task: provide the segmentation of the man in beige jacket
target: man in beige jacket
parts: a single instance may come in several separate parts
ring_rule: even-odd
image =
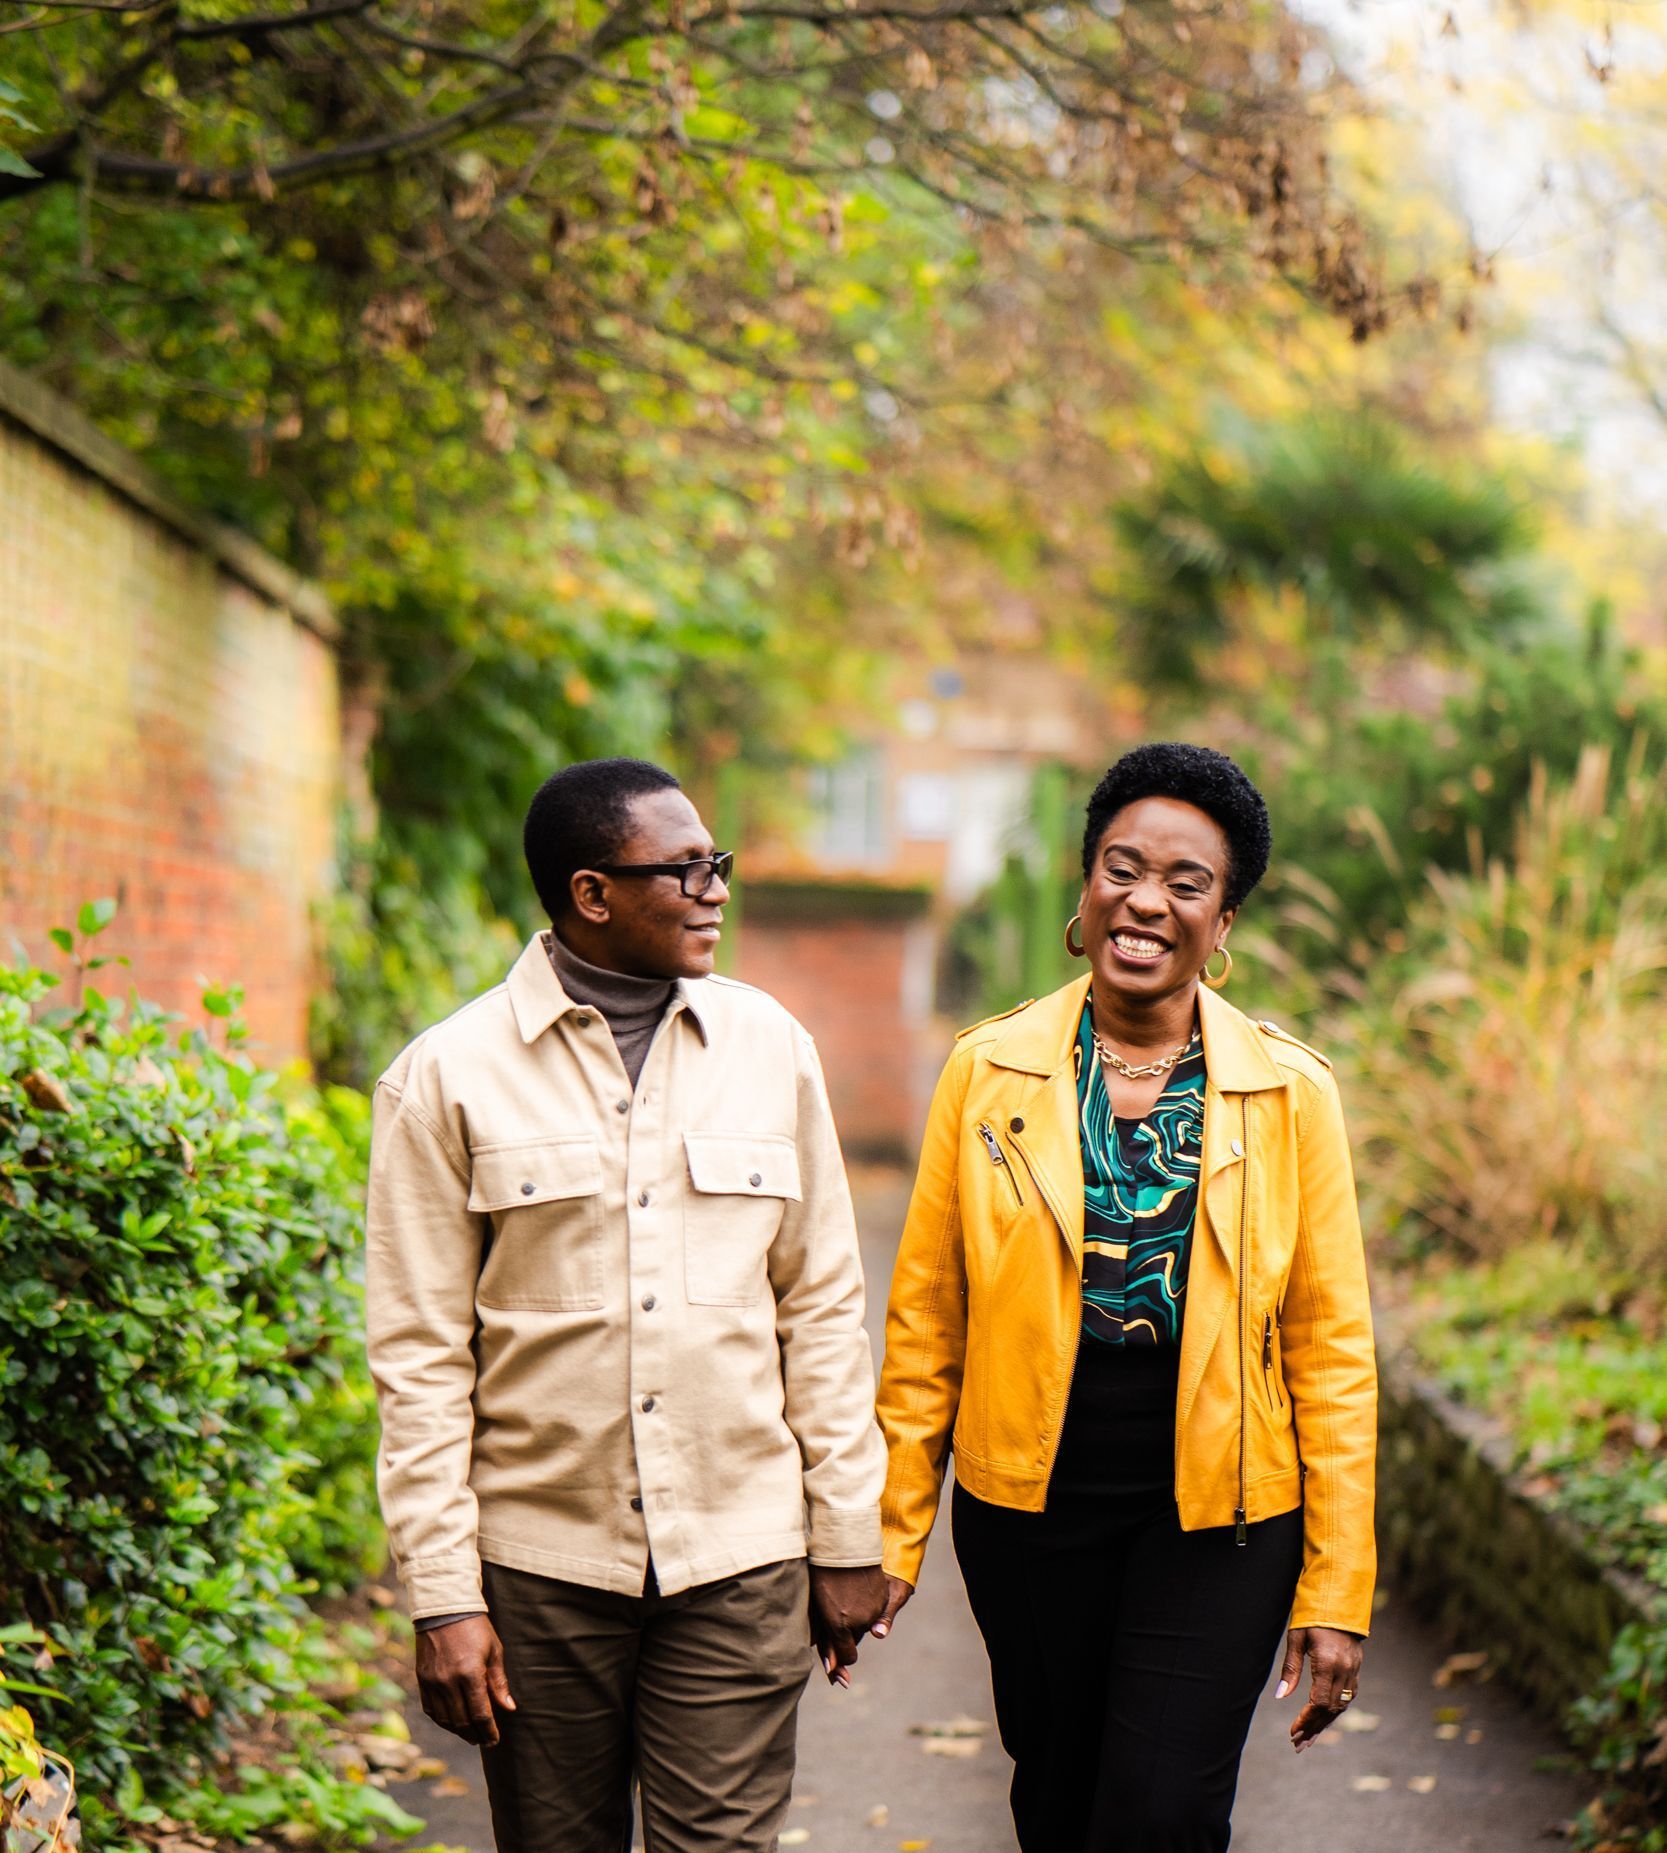
[[[526,819],[527,864],[553,929],[533,938],[504,982],[415,1039],[377,1085],[368,1222],[368,1342],[383,1424],[378,1486],[415,1625],[422,1703],[436,1721],[481,1746],[500,1853],[619,1853],[630,1845],[632,1776],[639,1777],[645,1840],[656,1853],[770,1853],[790,1794],[796,1717],[813,1639],[829,1678],[841,1680],[884,1602],[878,1505],[884,1476],[851,1203],[814,1044],[793,1018],[762,992],[711,974],[730,868],[671,774],[635,759],[572,765],[542,786]]]

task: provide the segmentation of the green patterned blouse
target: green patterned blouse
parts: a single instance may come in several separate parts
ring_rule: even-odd
[[[1204,1052],[1198,1029],[1149,1115],[1141,1121],[1116,1121],[1092,1041],[1091,998],[1084,1009],[1074,1054],[1085,1189],[1083,1296],[1085,1337],[1108,1345],[1179,1346],[1190,1241],[1196,1211],[1206,1080]]]

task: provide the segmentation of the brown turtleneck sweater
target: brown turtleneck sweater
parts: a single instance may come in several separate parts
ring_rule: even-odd
[[[594,1008],[607,1022],[633,1089],[637,1083],[650,1045],[673,992],[675,981],[640,977],[596,967],[573,953],[552,929],[543,940],[563,990],[576,1002]]]

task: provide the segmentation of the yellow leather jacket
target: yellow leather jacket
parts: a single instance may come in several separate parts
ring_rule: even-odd
[[[1375,1359],[1361,1232],[1339,1094],[1327,1061],[1304,1045],[1201,989],[1199,1007],[1208,1075],[1198,1213],[1188,1265],[1176,1425],[1175,1484],[1182,1528],[1241,1526],[1303,1506],[1305,1551],[1291,1622],[1368,1633],[1374,1581]],[[886,1570],[916,1582],[952,1439],[957,1480],[979,1499],[1020,1510],[1042,1510],[1071,1383],[1082,1321],[1083,1183],[1072,1050],[1089,983],[1087,977],[960,1035],[934,1096],[890,1297],[878,1411],[890,1455],[883,1507]]]

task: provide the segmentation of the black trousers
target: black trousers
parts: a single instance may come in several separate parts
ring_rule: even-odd
[[[1283,1640],[1302,1557],[1301,1510],[1252,1525],[1241,1547],[1231,1527],[1183,1533],[1172,1491],[1177,1352],[1096,1346],[1084,1339],[1045,1511],[1027,1514],[981,1502],[957,1484],[953,1497],[953,1537],[971,1604],[989,1651],[998,1730],[1015,1766],[1011,1795],[1018,1840],[1025,1853],[1225,1853],[1240,1761],[1254,1706]]]

